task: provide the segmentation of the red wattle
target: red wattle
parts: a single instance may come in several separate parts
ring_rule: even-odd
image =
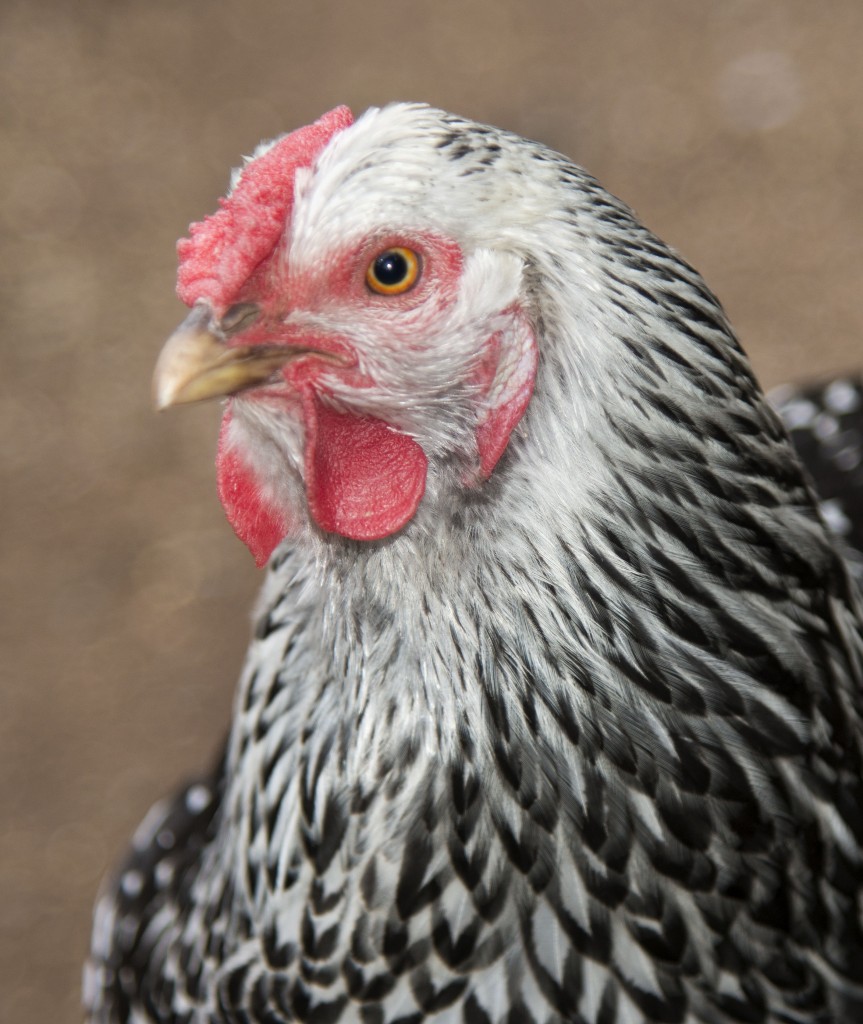
[[[220,434],[216,464],[218,493],[228,519],[238,537],[246,544],[259,568],[265,565],[273,551],[289,531],[286,517],[265,500],[252,469],[242,460],[236,448],[231,447],[227,441],[231,415],[229,407],[223,418]]]
[[[412,518],[424,493],[428,461],[421,447],[411,438],[396,431],[380,420],[339,412],[326,406],[310,386],[303,393],[305,432],[305,483],[310,516],[321,529],[357,540],[379,540],[397,531]],[[234,531],[249,549],[260,568],[291,529],[287,511],[279,508],[264,493],[253,469],[229,441],[231,414],[230,406],[222,421],[217,459],[218,494]]]
[[[427,457],[417,442],[376,419],[337,411],[324,404],[313,389],[306,388],[303,396],[305,427],[305,479],[309,509],[313,518],[320,528],[356,540],[378,540],[395,533],[412,518],[424,493],[427,468]]]

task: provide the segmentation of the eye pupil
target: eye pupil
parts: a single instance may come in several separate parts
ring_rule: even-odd
[[[419,256],[413,249],[398,246],[394,246],[381,252],[367,265],[366,282],[369,289],[379,294],[390,296],[402,294],[414,286],[420,276],[421,266]]]
[[[404,255],[396,250],[390,250],[378,256],[374,262],[374,275],[380,284],[391,287],[399,284],[407,277],[409,270],[408,262]]]

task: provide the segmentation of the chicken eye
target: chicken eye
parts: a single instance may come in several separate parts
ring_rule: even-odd
[[[371,290],[384,295],[402,294],[411,288],[417,281],[420,273],[420,260],[416,252],[403,247],[393,247],[379,254],[368,267],[366,274],[366,283]]]

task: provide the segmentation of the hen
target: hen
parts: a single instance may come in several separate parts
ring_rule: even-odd
[[[780,419],[765,400],[721,309],[698,275],[582,170],[542,145],[423,106],[402,104],[369,111],[354,123],[345,107],[260,149],[236,176],[223,206],[180,243],[179,295],[193,310],[161,354],[155,386],[160,406],[229,394],[217,459],[220,496],[234,529],[268,571],[225,754],[217,773],[153,809],[97,909],[84,995],[93,1022],[246,1021],[636,1024],[640,1022],[842,1024],[863,1019],[863,614],[850,544],[860,526],[860,387],[845,381],[817,409],[812,396],[780,396],[787,423],[809,444],[812,470],[841,481],[822,510]]]

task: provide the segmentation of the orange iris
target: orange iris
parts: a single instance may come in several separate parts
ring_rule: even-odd
[[[404,293],[417,282],[420,272],[420,260],[418,254],[406,247],[392,247],[379,254],[370,264],[366,273],[366,283],[371,290],[383,295],[396,295]]]

